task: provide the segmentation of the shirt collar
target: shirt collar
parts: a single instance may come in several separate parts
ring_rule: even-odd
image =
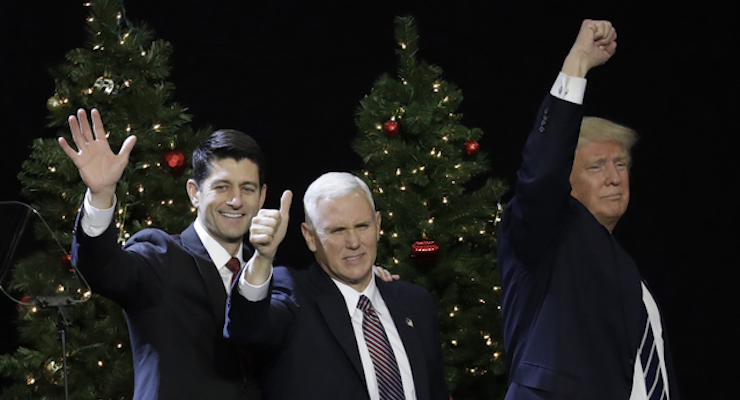
[[[224,268],[227,262],[231,259],[232,255],[215,240],[207,231],[200,220],[197,217],[194,224],[194,228],[198,236],[212,261],[218,269]],[[237,254],[235,255],[239,260],[240,265],[244,265],[243,256],[243,249],[240,245]]]
[[[340,291],[344,298],[349,314],[352,315],[357,309],[357,303],[358,305],[360,295],[365,295],[371,302],[377,314],[382,314],[382,307],[381,310],[375,305],[380,303],[380,293],[376,286],[375,277],[373,276],[368,285],[362,292],[359,292],[350,286],[332,277],[332,280]]]

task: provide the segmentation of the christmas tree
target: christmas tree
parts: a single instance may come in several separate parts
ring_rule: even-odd
[[[487,172],[486,158],[478,143],[483,133],[479,128],[468,128],[461,124],[462,115],[457,112],[462,100],[461,90],[441,78],[442,70],[417,59],[419,35],[413,17],[397,17],[395,32],[400,63],[397,75],[384,74],[375,83],[369,95],[364,96],[357,111],[356,124],[361,134],[353,143],[353,148],[363,158],[364,166],[361,174],[373,191],[377,207],[383,217],[378,262],[407,280],[428,288],[437,300],[448,384],[454,399],[502,398],[506,388],[504,345],[502,338],[495,233],[502,207],[499,201],[506,188],[499,180],[489,179],[476,188],[473,178]]]
[[[57,92],[46,101],[50,112],[50,127],[58,127],[58,133],[72,143],[66,118],[80,108],[100,110],[111,147],[117,151],[126,137],[134,133],[139,138],[127,168],[117,186],[117,225],[121,244],[139,229],[154,227],[178,233],[191,222],[194,216],[185,188],[189,167],[186,157],[208,134],[208,130],[194,131],[188,125],[191,119],[183,107],[171,101],[174,86],[166,81],[172,49],[167,42],[153,39],[153,34],[145,25],[132,23],[127,19],[121,0],[96,0],[85,4],[90,10],[87,25],[87,44],[67,53],[66,62],[53,70]],[[16,297],[22,297],[17,316],[20,348],[13,354],[0,357],[0,373],[15,382],[2,393],[2,398],[23,399],[63,398],[64,384],[61,347],[56,325],[57,312],[36,308],[34,301],[50,294],[68,294],[75,304],[68,311],[72,322],[66,331],[69,391],[72,399],[130,399],[133,388],[133,370],[124,313],[117,305],[87,290],[84,279],[70,272],[69,257],[60,252],[56,239],[68,250],[72,242],[74,221],[86,189],[75,166],[63,152],[56,140],[36,139],[31,156],[23,165],[19,178],[23,186],[22,194],[49,222],[50,232],[35,228],[37,244],[35,250],[21,258],[16,264],[9,290]]]

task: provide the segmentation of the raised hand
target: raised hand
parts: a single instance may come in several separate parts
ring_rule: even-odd
[[[91,129],[85,110],[79,109],[76,117],[72,114],[68,119],[73,140],[78,150],[76,151],[68,144],[65,138],[61,137],[58,140],[62,149],[74,163],[78,169],[83,180],[90,190],[91,194],[91,202],[94,207],[101,208],[111,207],[116,185],[128,163],[130,153],[136,141],[136,136],[129,136],[124,142],[118,154],[114,154],[107,140],[99,110],[92,109],[91,114],[93,128]]]
[[[293,195],[290,190],[285,190],[281,197],[281,204],[279,210],[269,209],[261,209],[251,222],[249,240],[255,250],[254,254],[248,265],[245,275],[247,281],[252,284],[257,285],[264,283],[270,275],[270,269],[278,247],[285,237],[289,220],[289,213]]]
[[[589,70],[594,67],[604,64],[613,56],[616,51],[617,43],[617,34],[615,29],[609,21],[596,21],[587,19],[583,21],[577,37],[569,53],[564,62],[562,71],[567,75],[581,77],[585,77]]]

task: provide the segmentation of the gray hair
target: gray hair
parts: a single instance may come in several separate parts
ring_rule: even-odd
[[[599,117],[585,116],[582,120],[578,142],[578,146],[591,142],[600,141],[614,141],[620,143],[624,151],[627,155],[629,161],[631,164],[631,149],[638,140],[638,134],[632,129],[627,127]]]
[[[366,183],[358,177],[352,174],[345,172],[329,172],[322,175],[310,184],[305,193],[303,199],[305,218],[305,222],[314,230],[313,222],[317,217],[317,205],[319,200],[326,199],[342,198],[350,195],[359,189],[363,191],[369,202],[374,212],[375,210],[375,204],[371,193]]]

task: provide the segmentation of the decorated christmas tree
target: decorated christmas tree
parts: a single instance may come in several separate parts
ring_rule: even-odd
[[[495,233],[502,207],[499,201],[506,188],[499,180],[490,178],[483,183],[474,182],[488,170],[485,154],[480,151],[479,140],[483,134],[482,130],[463,126],[458,111],[462,98],[461,91],[453,84],[441,78],[442,70],[417,59],[419,34],[412,17],[397,17],[395,30],[400,64],[396,75],[384,74],[375,83],[369,95],[364,97],[357,112],[356,123],[360,133],[352,146],[364,161],[362,174],[372,190],[383,220],[378,262],[407,280],[428,288],[437,300],[448,384],[454,399],[502,398],[506,388],[504,345],[502,338]]]
[[[166,80],[169,74],[169,60],[172,50],[168,43],[153,39],[153,34],[145,25],[131,23],[127,18],[121,0],[95,0],[84,4],[91,10],[87,19],[87,44],[67,53],[66,62],[52,70],[57,90],[47,101],[50,117],[49,126],[58,128],[58,134],[72,143],[66,118],[80,108],[100,110],[111,146],[116,152],[126,137],[134,133],[138,138],[127,168],[117,186],[117,225],[121,244],[139,229],[155,227],[178,233],[195,217],[184,188],[190,166],[186,158],[209,131],[193,131],[188,125],[191,119],[184,108],[171,100],[174,86]],[[24,162],[19,178],[23,186],[22,196],[48,220],[51,233],[37,226],[35,250],[17,260],[8,289],[15,298],[23,298],[18,308],[19,347],[15,353],[0,357],[0,374],[12,379],[13,385],[5,389],[1,397],[11,399],[29,399],[64,398],[64,381],[60,340],[57,330],[57,313],[53,310],[39,309],[37,300],[51,294],[68,295],[74,304],[67,310],[72,323],[66,330],[66,346],[69,393],[73,399],[130,399],[133,388],[133,371],[124,312],[113,303],[87,290],[84,279],[73,272],[67,255],[60,251],[56,239],[68,250],[72,242],[74,221],[86,189],[76,168],[54,139],[36,139],[29,159]]]

